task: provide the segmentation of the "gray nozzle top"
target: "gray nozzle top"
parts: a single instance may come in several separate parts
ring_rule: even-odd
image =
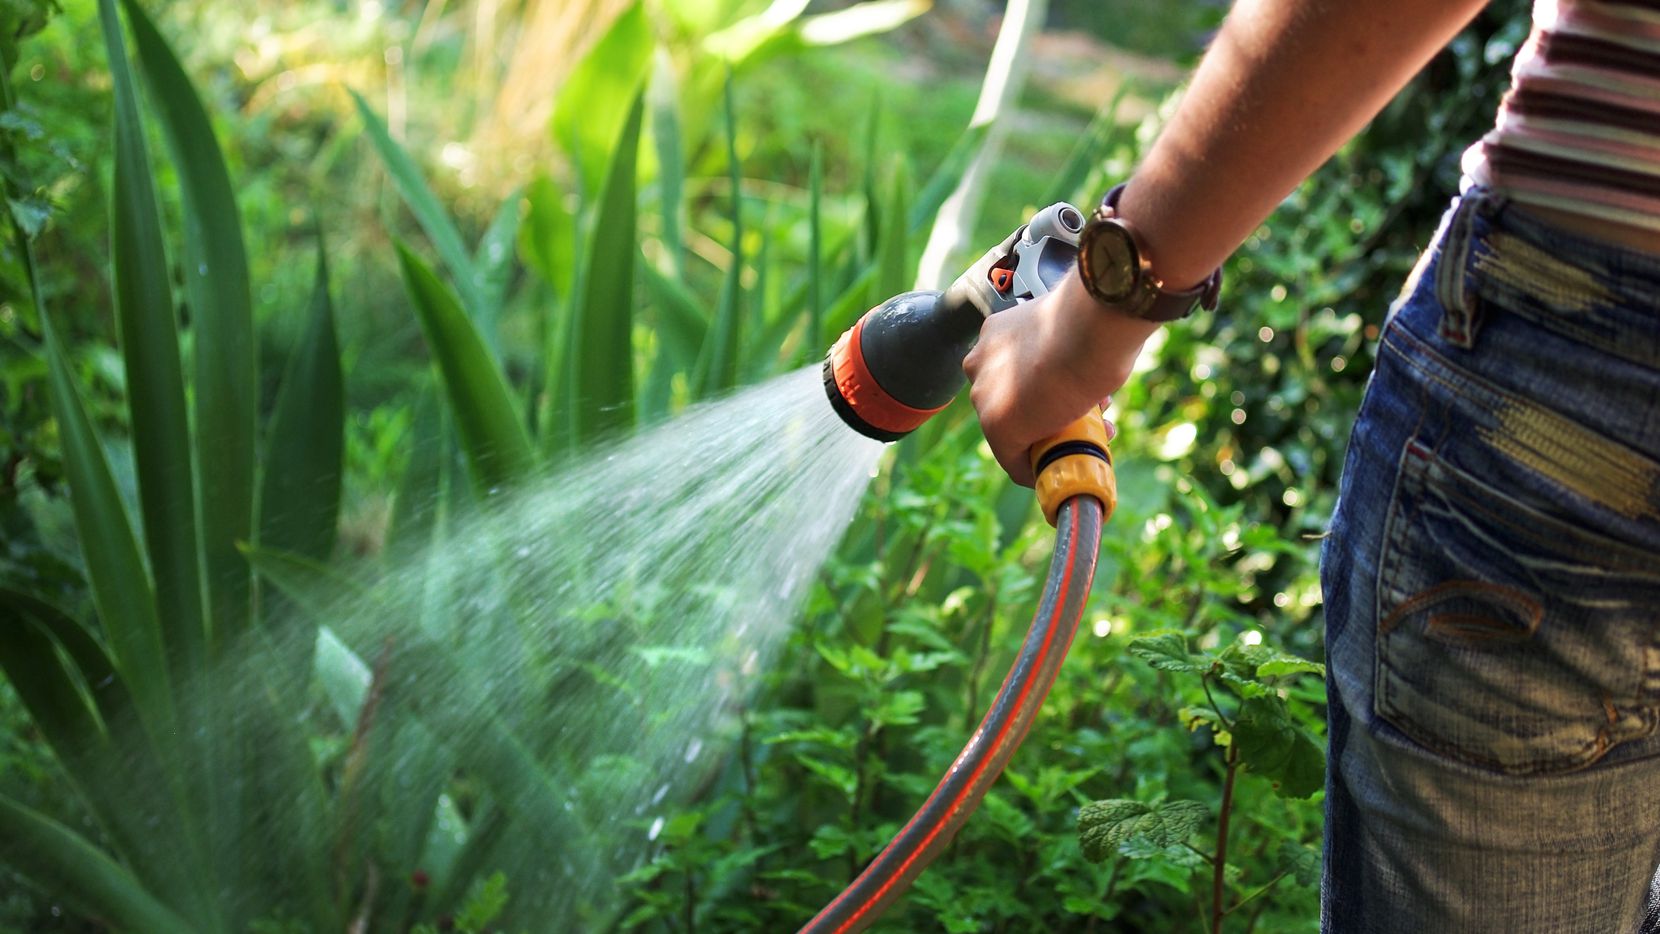
[[[1076,261],[1078,239],[1084,225],[1084,216],[1068,202],[1058,202],[1039,211],[1001,243],[985,253],[946,289],[946,305],[966,302],[987,316],[1047,293],[1071,270]],[[990,280],[994,269],[1008,269],[1011,274],[1006,287],[999,291]]]

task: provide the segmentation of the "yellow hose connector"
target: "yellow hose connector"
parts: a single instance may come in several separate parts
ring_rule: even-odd
[[[1110,517],[1116,505],[1117,492],[1102,410],[1095,406],[1089,413],[1070,424],[1065,429],[1033,446],[1030,453],[1032,466],[1036,476],[1035,491],[1045,517],[1051,526],[1055,526],[1060,505],[1074,496],[1085,495],[1094,497],[1101,503],[1104,521]]]

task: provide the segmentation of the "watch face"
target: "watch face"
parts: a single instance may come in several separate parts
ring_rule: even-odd
[[[1083,274],[1092,282],[1099,297],[1109,302],[1121,301],[1130,297],[1138,281],[1140,258],[1134,241],[1129,231],[1119,224],[1108,221],[1097,221],[1085,234],[1080,260]]]

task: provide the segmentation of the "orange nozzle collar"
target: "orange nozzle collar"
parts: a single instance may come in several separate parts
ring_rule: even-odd
[[[833,376],[836,390],[852,411],[869,426],[881,432],[897,436],[914,430],[944,408],[916,409],[898,401],[879,385],[866,366],[860,337],[867,317],[861,317],[837,342],[831,351]]]

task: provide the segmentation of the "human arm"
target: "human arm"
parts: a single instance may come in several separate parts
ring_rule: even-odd
[[[1134,175],[1117,206],[1120,214],[1140,232],[1154,276],[1179,288],[1199,282],[1243,241],[1286,195],[1362,127],[1484,4],[1485,0],[1241,0],[1232,8],[1176,111]],[[973,385],[970,393],[995,457],[1017,483],[1033,482],[1025,454],[1032,444],[1061,428],[1125,382],[1142,345],[1158,326],[1098,304],[1073,273],[1051,294],[988,318],[963,367]]]

